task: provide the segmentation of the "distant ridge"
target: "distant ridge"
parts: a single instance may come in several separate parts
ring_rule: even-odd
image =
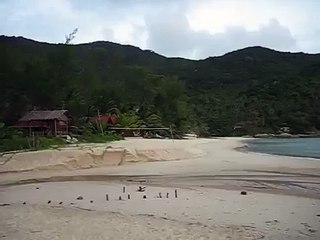
[[[266,132],[279,132],[282,126],[287,126],[295,133],[313,132],[320,130],[320,54],[313,54],[282,52],[259,46],[254,46],[241,49],[219,56],[199,60],[165,57],[151,50],[143,50],[134,46],[102,41],[70,45],[43,43],[21,37],[0,36],[0,83],[4,90],[0,92],[0,100],[4,103],[0,108],[0,121],[11,122],[33,106],[41,106],[45,98],[47,108],[53,108],[61,102],[71,101],[75,91],[89,107],[91,99],[101,88],[105,92],[103,97],[119,102],[123,99],[131,99],[130,102],[121,103],[124,110],[140,109],[147,104],[153,114],[160,113],[163,125],[181,125],[180,129],[200,129],[209,134],[222,135],[236,135]],[[161,105],[161,101],[170,97],[162,96],[164,90],[156,86],[160,82],[169,84],[174,78],[183,86],[183,90],[169,94],[174,104],[170,106]],[[142,97],[145,93],[155,94],[152,102],[144,102]],[[85,115],[88,111],[78,107],[79,111],[78,115]],[[184,113],[178,119],[174,119],[182,108]],[[12,100],[12,96],[18,95],[22,100]],[[41,95],[42,91],[49,91],[50,95]],[[175,100],[175,94],[181,94]],[[50,86],[55,85],[56,90]],[[121,91],[127,89],[126,93]],[[166,91],[170,91],[169,86]],[[52,94],[52,99],[48,100]]]

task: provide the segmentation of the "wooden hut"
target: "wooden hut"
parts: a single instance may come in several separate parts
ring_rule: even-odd
[[[39,134],[58,136],[56,135],[68,134],[70,121],[67,114],[67,110],[54,110],[52,111],[31,111],[21,118],[18,121],[14,127],[16,128],[23,129],[26,133],[30,135],[35,132]]]

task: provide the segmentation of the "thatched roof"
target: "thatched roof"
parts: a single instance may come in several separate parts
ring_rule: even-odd
[[[52,120],[56,119],[61,120],[66,118],[65,112],[66,114],[67,110],[54,110],[52,111],[31,111],[29,112],[18,121],[24,121],[43,120]]]

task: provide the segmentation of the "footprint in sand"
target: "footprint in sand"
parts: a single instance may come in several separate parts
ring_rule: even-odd
[[[268,225],[275,225],[280,222],[276,219],[272,221],[266,221],[264,222]]]
[[[301,225],[303,225],[308,232],[313,233],[318,232],[316,230],[311,227],[308,223],[301,223]]]

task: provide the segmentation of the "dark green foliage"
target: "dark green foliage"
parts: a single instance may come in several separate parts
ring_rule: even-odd
[[[221,136],[229,136],[269,132],[276,133],[284,126],[289,127],[294,134],[320,130],[320,54],[283,53],[260,47],[252,47],[232,52],[220,57],[211,57],[204,60],[195,61],[178,58],[167,58],[150,51],[145,51],[132,46],[125,46],[108,42],[99,42],[77,45],[52,44],[40,43],[22,38],[6,37],[0,39],[0,83],[2,88],[0,92],[0,120],[8,124],[12,124],[27,111],[34,108],[43,109],[68,109],[73,120],[73,124],[83,128],[82,118],[103,114],[116,114],[120,116],[120,125],[125,126],[170,127],[177,133],[192,131],[204,136],[216,135]],[[97,135],[100,129],[96,127],[90,132]]]
[[[0,152],[12,151],[17,150],[37,150],[46,149],[54,147],[59,147],[65,145],[65,143],[63,139],[56,137],[51,137],[51,138],[35,136],[29,137],[24,136],[23,133],[13,128],[8,128],[4,126],[5,125],[0,123]]]
[[[27,138],[23,137],[22,133],[14,129],[8,128],[2,123],[0,123],[0,152],[15,150],[19,150],[26,149],[30,148],[31,146]]]
[[[38,150],[52,148],[56,148],[64,146],[66,143],[62,138],[56,137],[39,137],[37,138],[36,139],[36,148],[34,149]]]

